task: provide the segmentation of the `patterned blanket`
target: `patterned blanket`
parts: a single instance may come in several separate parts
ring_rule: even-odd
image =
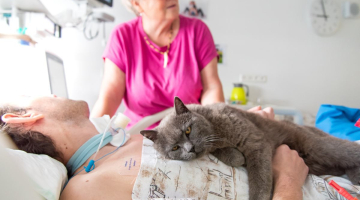
[[[248,199],[248,179],[246,169],[242,167],[236,168],[228,166],[224,164],[211,154],[195,160],[185,162],[166,159],[159,155],[153,147],[153,142],[144,137],[143,145],[141,167],[133,189],[132,199],[206,199],[210,200],[214,199],[239,200]],[[333,180],[348,191],[352,195],[360,199],[360,186],[351,185],[351,182],[344,177],[338,177],[326,175],[320,177],[309,174],[303,187],[303,200],[347,200],[339,194],[327,183],[331,180]]]

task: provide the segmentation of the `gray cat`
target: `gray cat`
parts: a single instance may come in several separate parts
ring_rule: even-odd
[[[275,149],[282,144],[286,144],[292,149],[296,150],[309,167],[309,173],[317,175],[342,175],[346,173],[354,184],[358,185],[360,181],[360,145],[352,142],[335,138],[313,127],[307,126],[300,126],[290,122],[269,120],[253,113],[240,110],[222,103],[207,106],[195,105],[185,106],[179,98],[175,97],[174,103],[175,111],[162,120],[159,126],[152,130],[145,130],[140,133],[154,142],[154,148],[168,159],[183,160],[189,160],[211,153],[227,165],[238,167],[246,164],[248,175],[250,200],[270,200],[272,188],[272,157]]]

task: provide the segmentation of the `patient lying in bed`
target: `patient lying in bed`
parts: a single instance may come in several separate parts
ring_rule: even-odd
[[[77,176],[72,177],[62,193],[60,199],[125,199],[164,198],[226,199],[246,199],[248,190],[246,171],[242,168],[232,168],[223,164],[210,155],[203,158],[199,161],[185,162],[165,160],[158,156],[152,147],[151,142],[143,138],[140,134],[136,134],[122,147],[114,153],[96,162],[96,168],[88,173],[80,170],[87,165],[91,157],[73,173]],[[6,124],[0,120],[1,127],[12,138],[19,148],[31,153],[46,154],[66,164],[75,152],[87,141],[98,133],[94,126],[89,120],[89,111],[86,102],[49,97],[35,98],[22,97],[22,99],[12,100],[10,104],[0,107],[0,117],[7,113]],[[298,193],[304,192],[303,199],[335,199],[338,195],[323,179],[313,176],[308,176],[306,180],[307,169],[301,158],[286,146],[280,146],[275,155],[273,165],[275,181],[274,199],[294,199]],[[117,148],[107,144],[99,152],[97,156],[99,158]],[[303,190],[301,188],[304,183]]]

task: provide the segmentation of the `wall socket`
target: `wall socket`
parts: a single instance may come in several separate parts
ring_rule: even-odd
[[[239,82],[254,82],[263,83],[267,82],[267,76],[263,75],[250,75],[240,74],[239,78]]]

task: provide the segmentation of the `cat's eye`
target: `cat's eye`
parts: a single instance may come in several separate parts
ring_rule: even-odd
[[[171,149],[174,151],[178,150],[179,148],[179,146],[175,146]]]
[[[186,131],[185,132],[186,135],[189,135],[191,132],[191,127],[188,127]]]

